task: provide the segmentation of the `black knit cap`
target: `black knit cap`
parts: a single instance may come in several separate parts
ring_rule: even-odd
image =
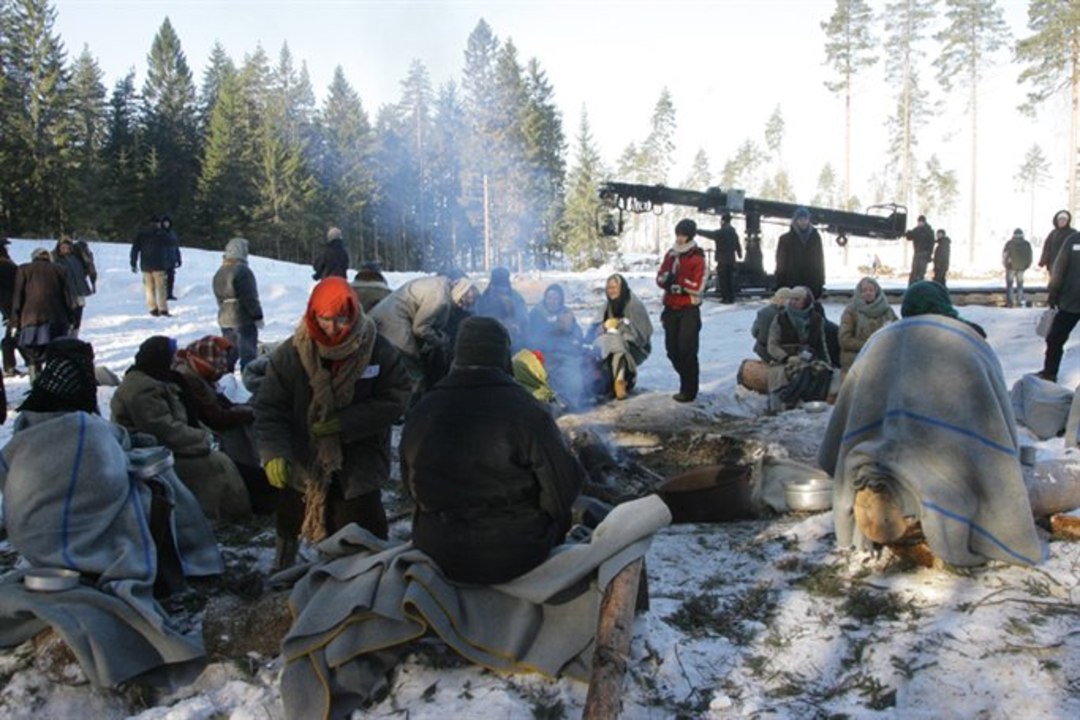
[[[458,330],[455,350],[454,363],[455,367],[470,367],[474,366],[498,368],[510,373],[511,367],[511,345],[509,333],[499,321],[493,318],[476,316],[471,316],[463,320]]]

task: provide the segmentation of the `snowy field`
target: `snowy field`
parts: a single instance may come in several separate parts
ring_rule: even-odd
[[[729,524],[672,526],[658,534],[646,559],[651,609],[636,620],[622,718],[710,717],[1080,718],[1080,544],[1052,541],[1049,561],[1031,570],[996,564],[968,571],[910,569],[894,560],[834,548],[831,512]],[[830,413],[813,415],[800,410],[763,418],[764,398],[735,386],[739,362],[752,355],[749,328],[763,300],[724,306],[710,300],[704,305],[701,350],[702,391],[696,403],[681,406],[671,399],[678,381],[664,355],[658,293],[650,272],[632,272],[631,285],[655,315],[654,354],[642,365],[635,395],[559,421],[565,428],[589,426],[647,465],[651,455],[670,453],[673,439],[706,449],[720,434],[760,442],[774,454],[811,463]],[[69,667],[63,681],[37,663],[30,643],[0,652],[0,718],[138,718],[145,720],[282,718],[277,685],[280,657],[216,658],[195,684],[168,695],[145,691],[92,689]],[[556,718],[580,716],[587,688],[576,681],[501,675],[466,665],[428,647],[407,658],[392,675],[390,695],[362,717],[453,718]],[[89,299],[81,336],[95,346],[98,362],[122,375],[140,343],[154,333],[175,336],[181,345],[218,330],[210,281],[221,254],[185,249],[170,317],[151,318],[144,305],[140,275],[130,274],[127,245],[95,244],[100,291]],[[1043,344],[1033,331],[1040,308],[1016,309],[960,307],[961,314],[985,327],[1003,366],[1007,385],[1041,367]],[[310,267],[252,258],[267,318],[263,340],[284,339],[298,322],[311,286]],[[583,274],[547,273],[515,277],[514,283],[533,304],[550,281],[564,283],[570,304],[584,324],[601,304],[605,270]],[[248,548],[229,531],[226,554],[243,550],[261,573],[272,560],[272,528],[267,524]],[[1069,388],[1080,385],[1080,332],[1068,343],[1059,381]],[[1061,438],[1040,442],[1021,429],[1022,442],[1038,446],[1039,460],[1066,458],[1080,463],[1080,454],[1064,450]],[[26,378],[7,379],[8,402],[15,408],[28,387]],[[9,249],[16,262],[25,262],[37,243],[15,240]],[[829,279],[829,288],[850,289],[859,277],[849,272]],[[0,543],[0,574],[11,567],[15,555],[6,541]],[[838,322],[843,304],[826,302],[827,316]],[[99,399],[105,414],[112,388],[100,388]],[[394,537],[406,537],[408,521],[395,523]],[[389,274],[394,287],[416,275]],[[1029,285],[1044,284],[1045,275],[1031,271]],[[912,368],[912,373],[949,372],[948,368]],[[0,444],[10,437],[10,422],[0,429]]]

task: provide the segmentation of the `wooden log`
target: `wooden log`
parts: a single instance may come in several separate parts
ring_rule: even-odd
[[[1080,540],[1080,518],[1074,515],[1062,514],[1050,515],[1050,524],[1052,534],[1056,537],[1067,540]]]
[[[629,650],[634,613],[638,598],[638,590],[644,559],[639,558],[626,566],[613,578],[606,589],[601,602],[591,676],[582,718],[586,720],[614,720],[618,718],[621,710],[624,678],[629,660]]]
[[[764,394],[768,392],[768,373],[769,365],[758,359],[745,359],[741,363],[737,373],[737,383],[751,390]]]

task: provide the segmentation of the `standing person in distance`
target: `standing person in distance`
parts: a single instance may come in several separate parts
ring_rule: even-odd
[[[328,230],[324,244],[313,262],[313,279],[317,281],[333,276],[347,278],[347,273],[350,263],[349,255],[343,243],[343,234],[340,228],[332,227]]]
[[[949,269],[951,252],[951,240],[947,235],[945,230],[939,228],[936,232],[936,244],[933,253],[933,281],[945,286],[947,274]]]
[[[4,331],[2,342],[3,375],[7,377],[13,377],[17,375],[15,351],[18,345],[17,341],[18,331],[18,318],[13,313],[13,302],[15,283],[18,266],[10,257],[8,247],[10,243],[7,238],[0,238],[0,312],[4,325]]]
[[[915,283],[925,279],[926,271],[934,250],[934,233],[932,228],[927,222],[925,215],[920,215],[917,219],[916,227],[906,232],[905,237],[913,243],[913,255],[911,269],[908,283],[909,287]]]
[[[53,339],[66,336],[70,327],[75,302],[63,268],[52,262],[49,250],[39,247],[32,252],[32,261],[19,266],[16,273],[12,307],[12,318],[18,327],[18,344],[27,358],[31,381],[43,367],[45,349]]]
[[[724,212],[721,216],[721,227],[716,240],[717,278],[718,290],[723,304],[734,304],[736,291],[735,280],[736,260],[742,258],[743,253],[738,234],[731,223],[732,215],[728,212]]]
[[[776,252],[775,284],[776,288],[804,286],[809,288],[816,299],[822,297],[825,281],[825,269],[823,245],[820,233],[812,226],[809,209],[800,206],[794,213],[789,231],[779,237]]]
[[[67,333],[72,337],[77,337],[81,324],[87,297],[94,292],[90,270],[79,255],[76,251],[75,244],[70,238],[65,236],[58,241],[53,253],[53,261],[64,269],[69,287],[69,291],[76,304],[72,312],[72,322]]]
[[[1048,306],[1057,310],[1046,338],[1044,366],[1037,376],[1056,383],[1064,351],[1064,346],[1072,331],[1080,320],[1080,232],[1074,232],[1062,242],[1053,265],[1048,291]]]
[[[237,237],[230,240],[225,247],[223,263],[213,277],[212,286],[218,306],[218,323],[224,336],[238,351],[241,371],[257,356],[258,330],[265,324],[256,279],[248,264],[249,243],[245,238]]]
[[[698,357],[701,322],[700,306],[705,277],[705,254],[695,241],[697,226],[693,220],[683,219],[675,226],[675,243],[665,254],[656,278],[657,285],[664,289],[661,321],[665,331],[665,351],[680,379],[680,390],[672,398],[678,402],[691,402],[696,399],[699,389],[699,366]]]
[[[170,265],[171,251],[168,245],[167,236],[162,234],[159,220],[155,217],[150,219],[148,225],[139,231],[133,242],[130,254],[131,272],[135,273],[141,270],[146,303],[149,313],[154,316],[168,316],[167,291],[167,271]]]
[[[1053,228],[1047,236],[1044,242],[1038,265],[1046,269],[1047,273],[1051,273],[1059,250],[1064,242],[1074,231],[1071,225],[1071,213],[1066,210],[1060,210],[1053,216]]]
[[[176,300],[174,290],[176,270],[182,265],[182,259],[178,237],[172,228],[171,218],[167,215],[163,215],[161,219],[161,234],[168,246],[168,261],[166,273],[166,294],[167,300]]]
[[[1030,242],[1026,240],[1022,229],[1017,228],[1010,239],[1006,242],[1003,249],[1002,258],[1005,274],[1007,297],[1006,307],[1025,307],[1023,278],[1024,273],[1030,266],[1033,259],[1033,252]]]

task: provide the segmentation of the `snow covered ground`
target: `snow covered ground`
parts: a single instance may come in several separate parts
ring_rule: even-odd
[[[636,620],[623,718],[723,717],[1080,717],[1080,544],[1053,541],[1050,560],[1034,570],[993,565],[964,572],[905,568],[886,556],[878,558],[834,548],[831,512],[721,525],[676,525],[658,534],[647,558],[651,609]],[[675,439],[706,457],[711,442],[723,435],[760,441],[772,452],[811,463],[829,415],[795,411],[763,418],[764,398],[736,387],[738,363],[751,355],[750,325],[763,300],[728,306],[706,302],[701,343],[702,391],[696,404],[680,405],[671,399],[678,382],[664,354],[658,315],[659,294],[649,273],[630,273],[632,287],[652,310],[657,330],[652,357],[641,367],[637,392],[625,402],[607,404],[561,421],[564,426],[591,426],[647,464],[651,455],[670,453]],[[261,656],[215,660],[195,684],[167,696],[151,692],[95,690],[76,681],[58,682],[36,663],[30,643],[0,652],[0,716],[11,718],[134,718],[161,720],[277,718],[282,714],[276,681],[281,659]],[[391,694],[363,716],[425,718],[558,718],[580,716],[587,688],[579,682],[497,674],[457,662],[432,646],[413,654],[393,673]],[[129,273],[128,245],[95,244],[101,290],[88,301],[82,337],[94,344],[99,362],[122,375],[140,343],[154,333],[175,336],[181,345],[218,330],[210,281],[221,254],[185,249],[171,317],[153,318],[145,310],[140,276]],[[1039,310],[970,306],[960,312],[985,327],[1003,365],[1007,384],[1041,367],[1043,344],[1033,333]],[[252,258],[268,320],[262,339],[280,339],[290,333],[302,313],[311,284],[309,267]],[[601,301],[605,270],[582,274],[546,273],[515,277],[515,284],[532,304],[550,282],[562,282],[580,321],[589,319]],[[1080,385],[1080,337],[1078,333],[1068,345],[1059,380],[1069,388]],[[1080,459],[1076,451],[1065,452],[1061,438],[1040,442],[1021,429],[1023,442],[1037,446],[1040,459]],[[266,571],[272,555],[269,525],[247,551],[258,570]],[[27,379],[7,379],[8,398],[13,408],[27,389]],[[9,249],[16,262],[26,262],[36,242],[15,240]],[[858,278],[852,273],[829,277],[830,288],[851,288]],[[14,552],[0,541],[0,568],[11,568]],[[826,302],[828,317],[838,321],[842,304]],[[101,387],[99,399],[106,414],[112,389]],[[404,538],[409,524],[399,521],[393,535]],[[10,437],[10,423],[0,428],[0,446]],[[394,286],[415,275],[389,274]],[[914,368],[911,372],[948,372],[941,368]],[[1033,271],[1029,284],[1045,282]]]

